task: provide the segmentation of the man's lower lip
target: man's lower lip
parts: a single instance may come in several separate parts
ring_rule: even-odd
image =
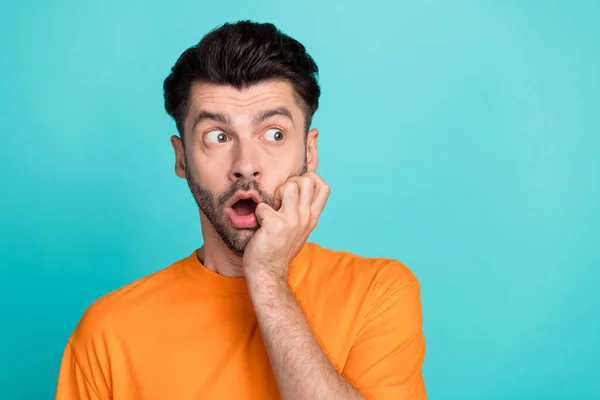
[[[244,229],[256,227],[257,223],[256,215],[253,213],[243,216],[239,215],[238,216],[232,208],[227,208],[226,213],[231,224],[235,228]]]

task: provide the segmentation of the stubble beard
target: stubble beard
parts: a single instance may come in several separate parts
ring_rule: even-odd
[[[226,213],[226,206],[231,197],[240,191],[255,191],[259,196],[262,201],[273,208],[273,196],[268,194],[256,180],[252,179],[242,178],[233,183],[229,189],[217,196],[213,191],[202,185],[194,179],[189,168],[189,164],[186,158],[185,167],[186,180],[197,205],[201,211],[206,217],[221,241],[233,254],[239,257],[243,256],[246,246],[259,227],[241,229],[232,227]],[[290,177],[303,175],[307,170],[306,158],[303,165],[296,173],[290,175]]]

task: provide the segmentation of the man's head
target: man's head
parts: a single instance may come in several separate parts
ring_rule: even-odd
[[[200,210],[203,223],[209,223],[226,246],[236,255],[242,255],[246,244],[258,227],[253,212],[256,203],[262,201],[272,206],[274,191],[289,177],[316,170],[317,164],[317,129],[309,130],[312,118],[318,107],[320,89],[317,80],[318,68],[301,43],[282,33],[273,25],[244,21],[233,24],[226,24],[208,34],[196,45],[186,50],[180,57],[164,82],[165,109],[175,120],[180,135],[171,138],[176,157],[176,173],[187,181]]]

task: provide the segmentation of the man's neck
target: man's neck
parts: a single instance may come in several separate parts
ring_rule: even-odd
[[[204,243],[202,247],[197,250],[197,256],[201,263],[207,268],[225,277],[244,277],[242,266],[242,258],[236,255],[228,249],[222,241],[210,223],[204,215],[200,213],[202,232]]]
[[[242,266],[242,259],[239,257],[234,255],[229,251],[227,251],[219,246],[211,245],[205,238],[205,242],[203,246],[197,250],[197,256],[201,263],[207,268],[225,277],[244,277]]]

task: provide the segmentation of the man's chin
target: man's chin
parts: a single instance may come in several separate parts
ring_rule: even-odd
[[[237,243],[241,245],[241,246],[245,248],[247,244],[252,238],[256,233],[257,229],[253,228],[247,228],[243,229],[240,229],[237,236]]]
[[[235,238],[229,237],[225,244],[226,244],[230,251],[231,251],[236,255],[242,257],[248,243],[252,238],[256,232],[257,229],[244,228],[246,229],[235,229],[236,233]]]

